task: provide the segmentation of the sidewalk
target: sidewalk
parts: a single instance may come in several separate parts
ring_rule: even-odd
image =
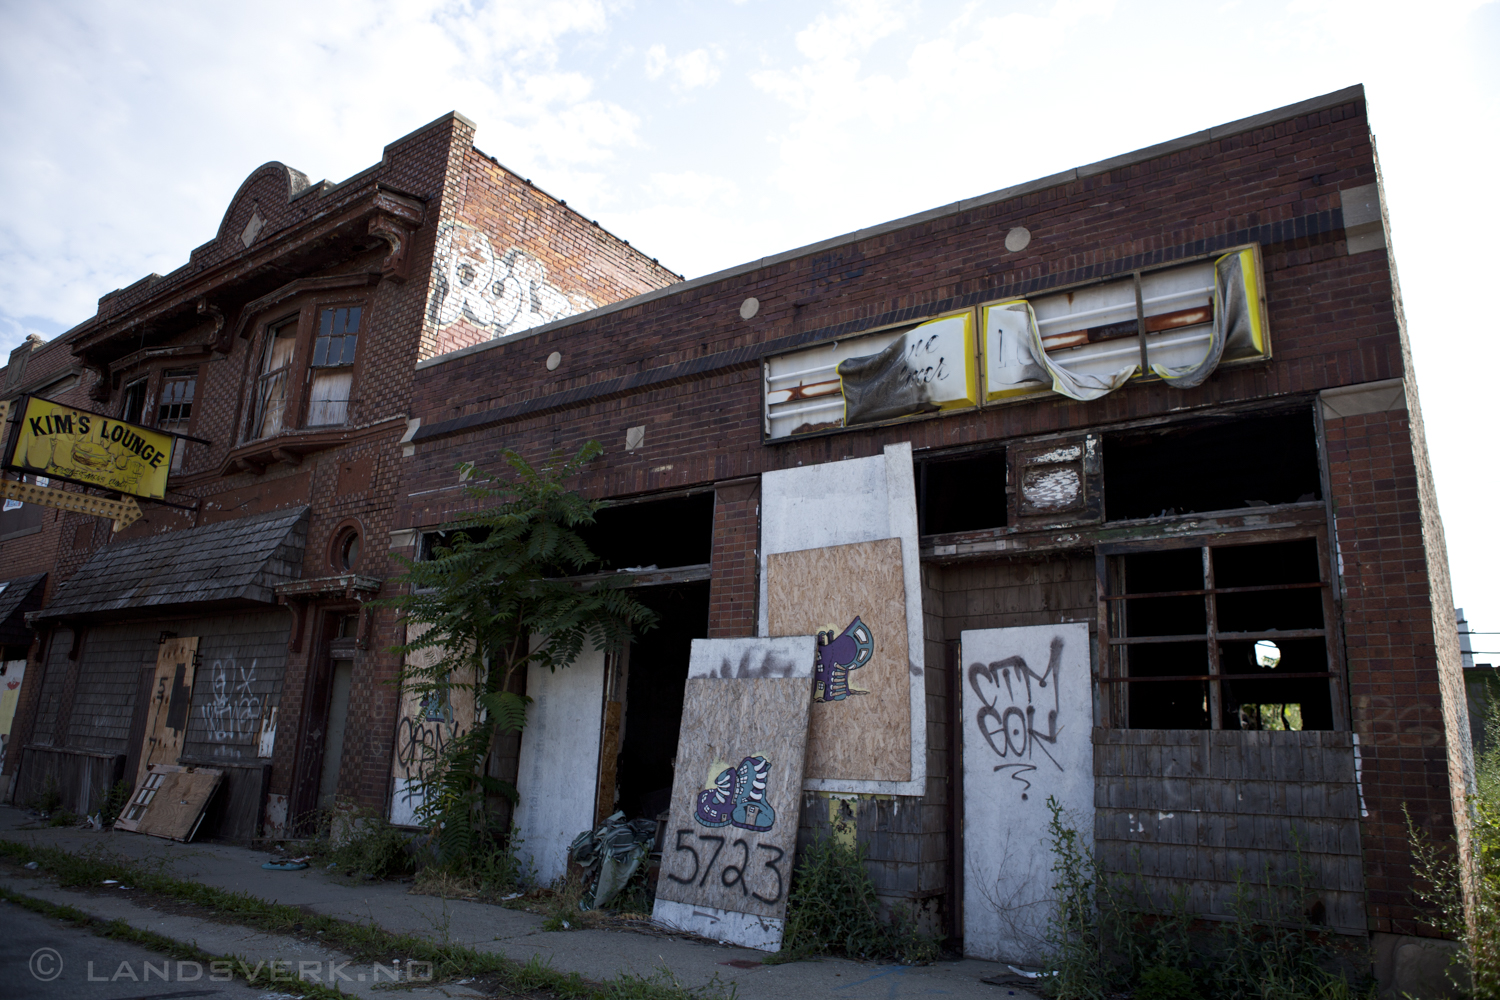
[[[625,972],[647,976],[665,967],[685,985],[700,986],[718,975],[721,981],[734,983],[743,1000],[837,997],[864,1000],[945,996],[961,1000],[1006,1000],[1030,997],[1020,989],[990,985],[980,980],[1008,972],[1003,965],[967,959],[914,968],[834,959],[740,968],[730,962],[760,962],[762,952],[687,939],[613,930],[543,931],[541,916],[480,903],[410,894],[401,883],[348,884],[314,867],[292,873],[261,870],[267,854],[239,847],[207,843],[182,844],[141,835],[69,829],[22,829],[32,824],[24,810],[0,805],[0,837],[77,852],[98,847],[127,858],[163,864],[174,877],[302,908],[307,912],[357,922],[371,922],[388,931],[466,945],[478,951],[495,952],[523,962],[537,955],[557,969],[600,982]],[[12,891],[71,905],[86,912],[191,942],[212,953],[287,958],[309,949],[306,942],[291,938],[279,940],[245,929],[167,916],[122,900],[62,890],[36,879],[5,879]],[[477,995],[452,984],[442,984],[447,996]]]

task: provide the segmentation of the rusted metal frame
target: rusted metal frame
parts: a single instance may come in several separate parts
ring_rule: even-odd
[[[1333,726],[1336,731],[1346,731],[1350,729],[1350,719],[1345,662],[1343,654],[1341,621],[1332,583],[1325,578],[1322,597],[1325,637],[1325,649],[1330,675],[1330,696],[1333,709]],[[1320,532],[1317,537],[1320,576],[1328,576],[1332,562],[1329,539],[1326,532]]]
[[[1201,550],[1202,565],[1205,593],[1204,597],[1206,621],[1208,663],[1210,678],[1208,685],[1208,704],[1211,730],[1222,730],[1221,691],[1217,677],[1221,671],[1215,588],[1215,581],[1212,549],[1205,544]]]
[[[1255,632],[1217,632],[1211,625],[1216,619],[1216,615],[1210,614],[1210,629],[1207,633],[1199,635],[1180,635],[1125,637],[1109,640],[1114,645],[1136,645],[1218,640],[1225,641],[1236,641],[1270,639],[1288,639],[1326,637],[1327,629],[1274,630]]]
[[[1137,270],[1132,275],[1136,311],[1137,333],[1139,343],[1141,376],[1144,377],[1150,374],[1148,354],[1146,322],[1144,310],[1141,272]]]
[[[1247,587],[1217,588],[1210,590],[1191,590],[1110,595],[1107,599],[1113,601],[1132,599],[1143,599],[1196,596],[1208,594],[1231,594],[1326,587],[1326,583],[1320,581],[1281,586],[1275,585],[1264,585]]]
[[[1133,683],[1179,681],[1204,681],[1237,683],[1241,681],[1292,679],[1327,678],[1337,676],[1332,673],[1326,672],[1297,672],[1281,674],[1242,674],[1220,673],[1195,675],[1181,675],[1118,677],[1106,679],[1104,683]]]

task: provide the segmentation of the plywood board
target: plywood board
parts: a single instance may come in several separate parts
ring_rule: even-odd
[[[191,701],[199,636],[167,638],[158,649],[155,679],[151,692],[151,703],[148,711],[145,740],[142,746],[134,787],[139,788],[152,764],[175,764],[182,751],[182,746],[191,712]]]
[[[693,640],[670,811],[653,919],[666,926],[769,951],[779,950],[798,828],[815,639],[804,637]]]
[[[115,826],[120,829],[180,841],[190,841],[196,831],[209,801],[223,779],[224,771],[216,769],[152,765]]]
[[[514,815],[522,842],[517,854],[533,867],[544,883],[565,874],[568,847],[580,832],[594,828],[605,676],[605,653],[586,647],[575,663],[554,673],[532,664],[529,668],[526,693],[533,699],[521,740],[517,784],[520,797]]]
[[[862,794],[924,795],[926,791],[926,699],[922,660],[923,643],[921,589],[914,482],[910,442],[888,445],[881,455],[774,471],[762,476],[760,614],[758,633],[771,636],[770,561],[775,555],[892,539],[900,543],[900,581],[904,592],[907,710],[906,770],[888,764],[881,773],[901,777],[870,778],[871,769],[855,747],[834,755],[804,781],[806,790]],[[856,772],[841,773],[842,762],[855,764]],[[842,631],[850,622],[847,618],[837,624]],[[842,581],[852,592],[854,581]],[[816,759],[824,759],[820,746]]]
[[[1085,847],[1092,848],[1094,831],[1093,716],[1088,626],[1080,623],[963,631],[961,635],[963,768],[964,949],[968,956],[1037,967],[1045,960],[1047,922],[1054,909],[1049,797],[1062,806],[1064,822],[1079,832]]]
[[[911,778],[911,715],[905,595],[900,539],[889,539],[769,555],[767,562],[769,626],[771,636],[815,635],[819,637],[805,772],[807,778],[907,781]]]

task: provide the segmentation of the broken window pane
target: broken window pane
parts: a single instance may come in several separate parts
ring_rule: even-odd
[[[1006,453],[1001,450],[959,458],[930,460],[921,463],[917,482],[919,514],[922,534],[935,534],[1003,527],[1007,524]]]
[[[1334,728],[1334,681],[1326,623],[1327,590],[1317,539],[1307,538],[1285,541],[1188,547],[1113,556],[1108,577],[1110,672],[1106,682],[1116,723],[1132,728],[1266,728],[1325,730]],[[1255,706],[1296,706],[1295,713],[1273,719]]]
[[[1311,409],[1300,408],[1288,412],[1244,415],[1212,421],[1199,419],[1165,428],[1105,434],[1104,441],[1104,481],[1106,520],[1113,521],[1212,511],[1226,511],[1321,499],[1321,485],[1315,426]]]
[[[273,329],[267,339],[257,384],[256,407],[250,434],[251,438],[263,438],[279,433],[284,422],[288,391],[288,376],[295,349],[297,321],[293,319]]]
[[[138,424],[143,422],[147,383],[147,378],[141,378],[129,384],[125,387],[120,418],[123,422]]]
[[[307,421],[307,426],[327,426],[343,424],[347,420],[352,388],[353,372],[361,314],[360,306],[322,309],[320,315],[318,331],[314,344],[311,364],[315,371],[311,381]]]
[[[168,370],[163,373],[162,389],[157,416],[157,428],[168,432],[186,434],[190,427],[196,384],[197,369]],[[171,467],[173,473],[180,472],[188,443],[180,439],[174,439]]]

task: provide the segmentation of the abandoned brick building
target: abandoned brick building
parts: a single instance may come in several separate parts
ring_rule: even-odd
[[[645,294],[514,337],[488,341],[419,364],[392,539],[412,555],[468,505],[455,469],[461,461],[498,469],[506,447],[532,458],[597,439],[606,452],[579,480],[586,495],[608,501],[596,539],[612,568],[638,567],[635,587],[663,620],[622,658],[528,679],[540,714],[520,741],[518,822],[540,871],[557,871],[570,836],[616,808],[646,816],[663,807],[679,748],[726,733],[678,733],[691,638],[748,638],[844,627],[879,575],[861,547],[898,537],[919,620],[906,669],[851,671],[844,680],[871,693],[815,705],[801,812],[803,835],[852,820],[883,898],[919,908],[976,956],[1024,958],[1036,924],[1006,916],[1026,909],[1049,793],[1092,829],[1105,862],[1126,869],[1137,854],[1154,889],[1185,888],[1196,913],[1225,915],[1236,872],[1284,871],[1299,839],[1331,926],[1356,938],[1373,933],[1385,962],[1417,932],[1402,805],[1437,836],[1453,835],[1466,788],[1463,692],[1444,549],[1362,88],[1355,88]],[[854,704],[863,715],[855,756],[815,748],[819,721]],[[1041,642],[1026,671],[984,652],[1015,630],[1015,643]],[[811,583],[791,558],[820,549],[831,560]],[[414,740],[441,738],[449,720],[407,719]],[[396,760],[394,788],[411,779]]]
[[[387,547],[414,368],[419,359],[663,286],[677,277],[473,147],[474,125],[452,113],[387,146],[380,163],[338,184],[316,182],[274,161],[253,171],[230,202],[217,234],[171,275],[153,275],[101,298],[96,316],[46,344],[29,341],[14,351],[4,372],[4,399],[39,396],[148,427],[179,432],[164,504],[144,504],[144,517],[112,537],[109,520],[28,503],[0,513],[0,577],[10,580],[0,602],[8,672],[25,674],[3,768],[17,801],[27,802],[54,781],[66,807],[92,814],[118,778],[135,782],[149,763],[207,766],[226,772],[200,833],[245,840],[315,813],[338,797],[383,802],[394,730],[398,660],[386,651],[397,634],[364,609],[395,569]]]
[[[388,148],[384,164],[341,185],[298,189],[279,165],[251,176],[212,242],[181,272],[105,297],[98,318],[33,353],[5,391],[42,391],[67,370],[95,407],[124,405],[140,371],[153,408],[179,365],[203,370],[192,434],[177,498],[194,513],[154,510],[135,541],[49,511],[22,550],[0,541],[9,577],[48,572],[17,721],[18,797],[47,776],[135,768],[147,672],[166,633],[202,637],[182,760],[234,765],[222,835],[264,834],[336,793],[410,825],[420,804],[423,751],[473,723],[473,705],[420,703],[381,686],[398,668],[382,650],[405,634],[392,612],[359,613],[394,571],[385,549],[419,560],[470,505],[460,464],[499,470],[505,448],[534,459],[596,439],[606,447],[577,486],[607,504],[591,537],[608,573],[625,569],[662,623],[617,657],[591,654],[558,674],[528,676],[533,718],[494,769],[518,777],[517,823],[539,874],[560,873],[570,839],[618,808],[632,818],[670,817],[662,871],[717,836],[675,822],[684,787],[715,813],[715,790],[790,764],[787,747],[739,747],[733,730],[682,731],[703,638],[746,643],[739,675],[778,636],[824,635],[820,657],[797,801],[754,800],[762,818],[863,842],[878,890],[981,958],[1034,959],[1048,800],[1092,835],[1108,868],[1140,870],[1154,893],[1184,890],[1194,913],[1225,916],[1236,877],[1286,871],[1299,844],[1321,900],[1314,918],[1375,949],[1387,983],[1402,949],[1421,949],[1402,806],[1436,836],[1464,835],[1467,724],[1447,565],[1363,90],[1357,87],[683,283],[470,150],[468,125],[452,116]],[[323,310],[355,308],[392,349],[359,355],[348,425],[328,435],[289,404],[280,434],[251,433],[283,319],[301,317],[289,372],[307,368]],[[85,581],[133,572],[110,553],[191,533],[257,549],[260,573],[232,595],[167,574],[124,595]],[[753,936],[773,927],[783,882],[775,847],[749,867],[727,848],[701,860],[741,901],[705,900],[699,916]],[[528,301],[553,304],[512,325],[514,275],[541,262],[549,270]],[[227,658],[258,663],[253,712],[218,680]],[[673,765],[706,744],[715,760],[706,781]],[[329,718],[347,718],[339,772],[324,749]]]

